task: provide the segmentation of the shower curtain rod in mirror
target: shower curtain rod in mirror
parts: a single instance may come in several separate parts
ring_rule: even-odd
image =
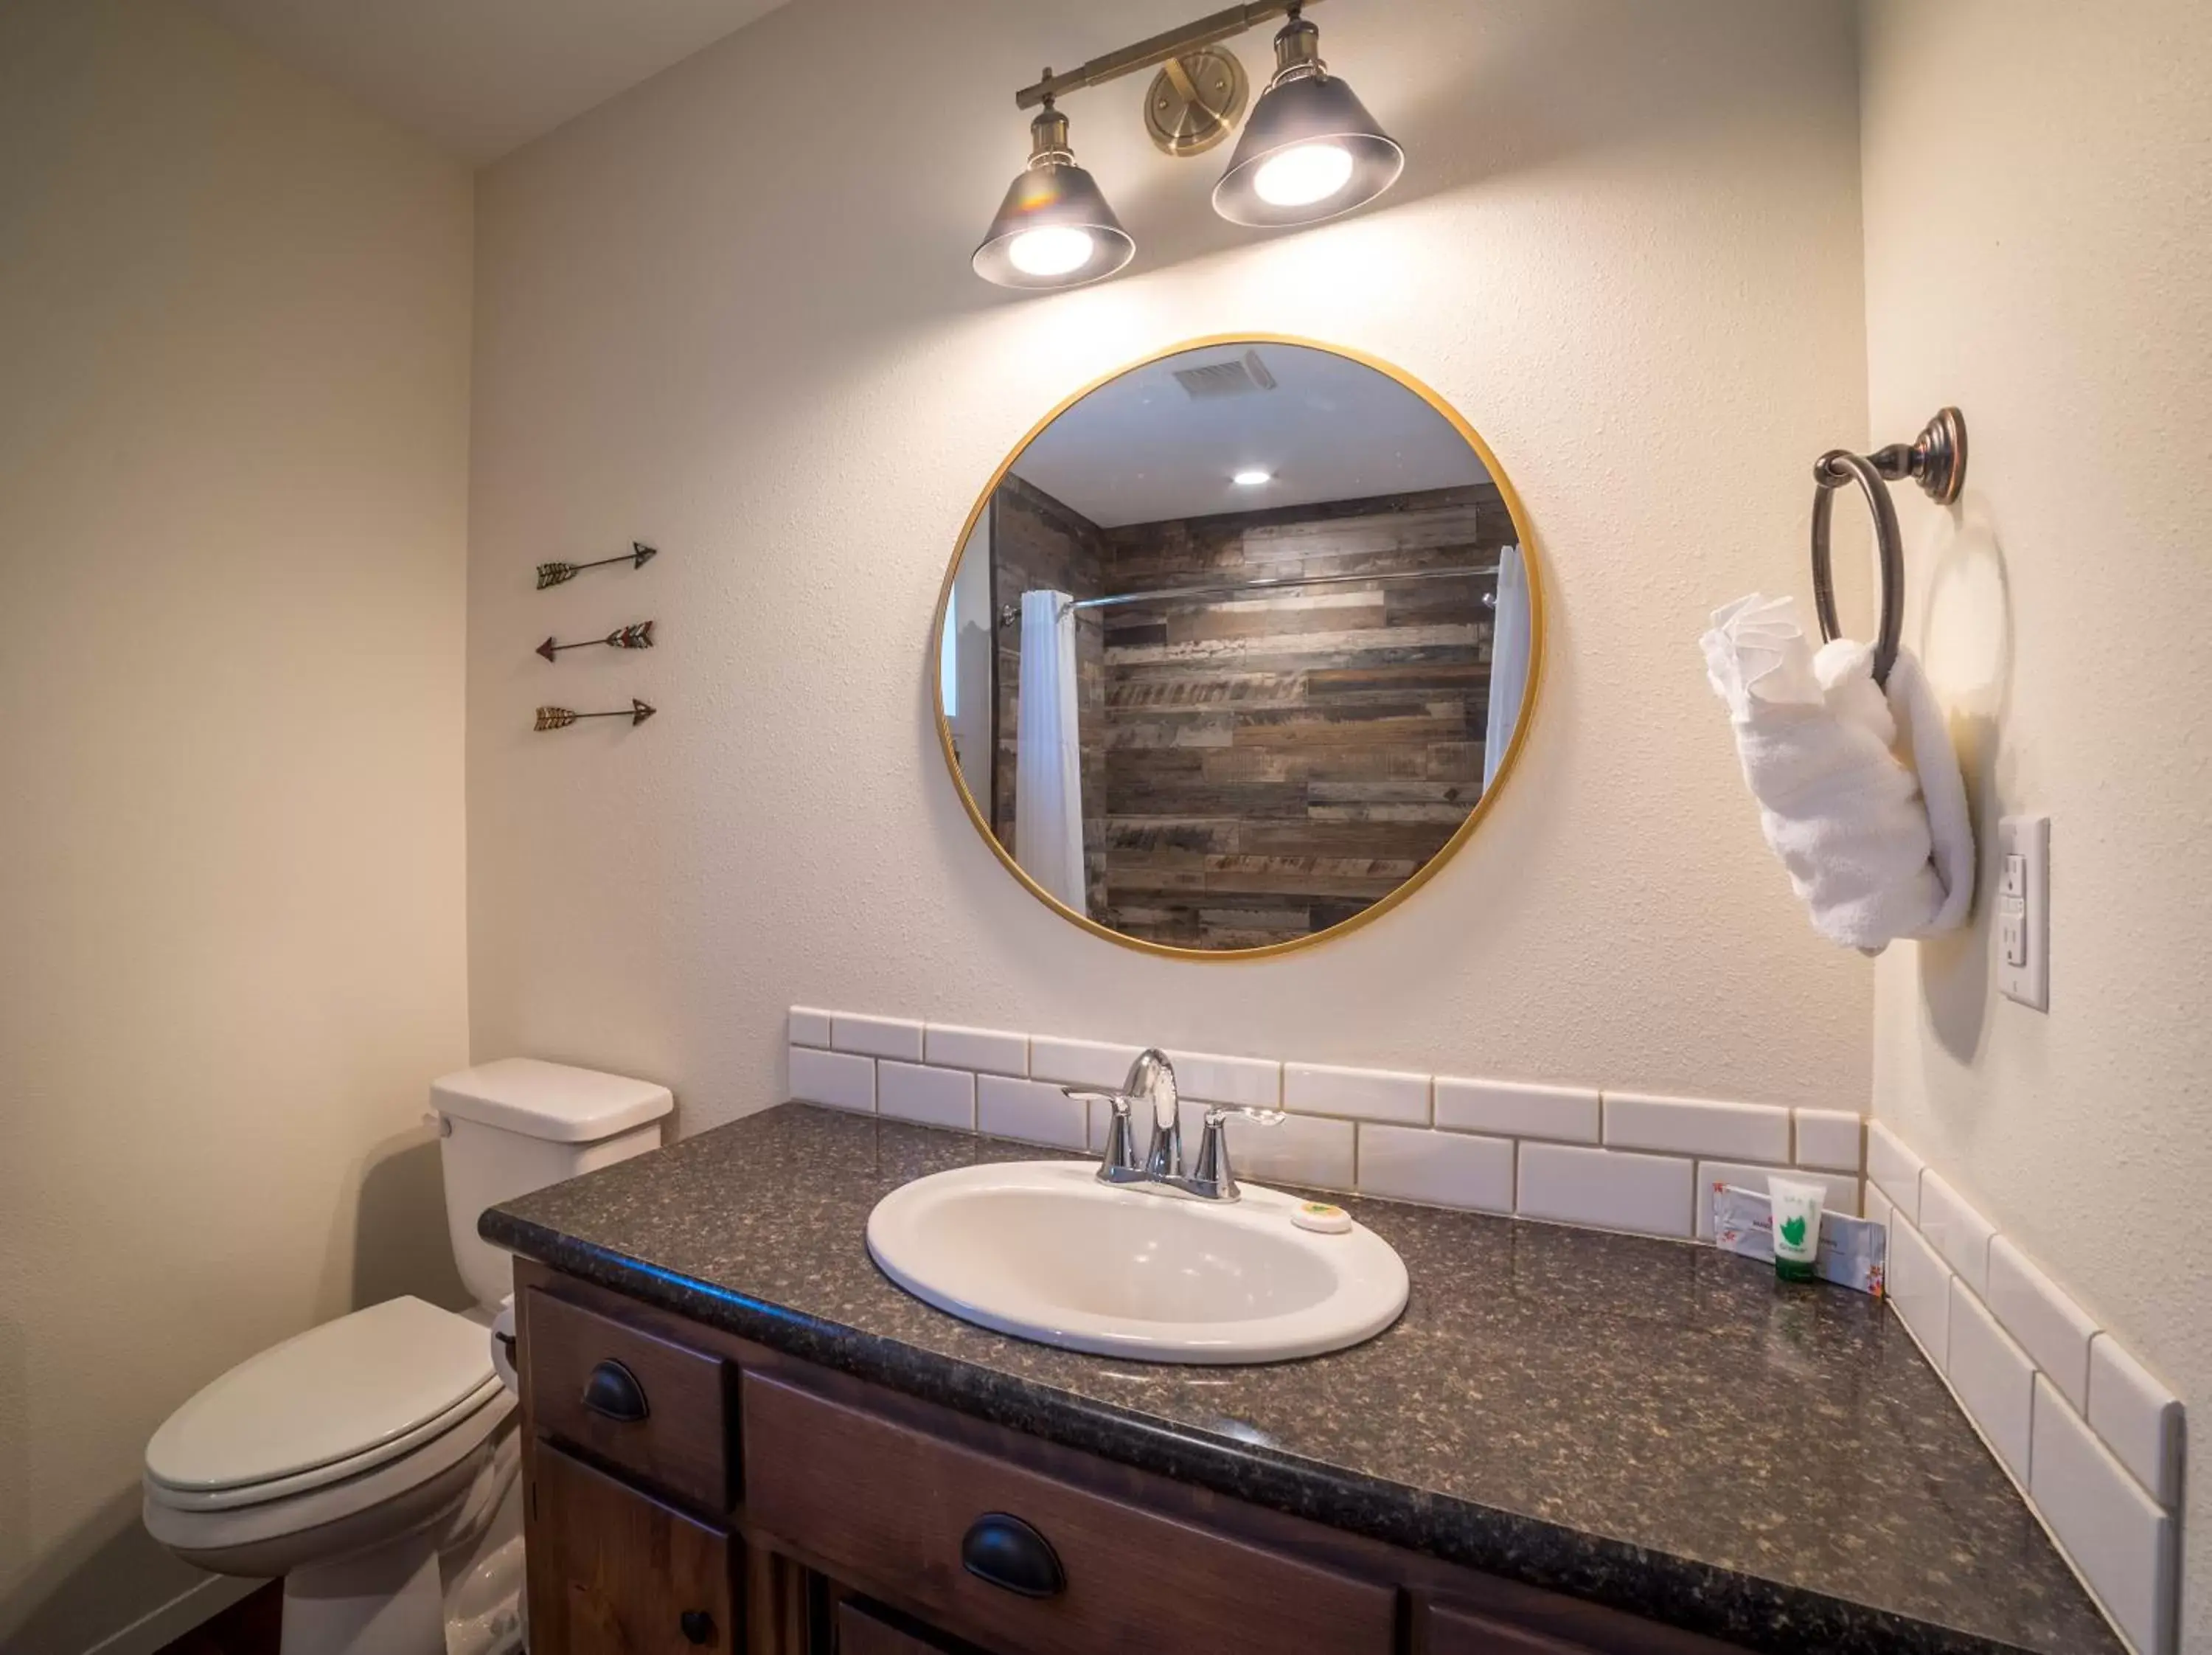
[[[1074,599],[1068,607],[1079,611],[1192,598],[1336,584],[1371,583],[1498,575],[1498,565],[1467,566],[1420,570],[1261,578],[1232,583],[1159,589]],[[1015,624],[1020,617],[1018,605],[1007,604],[1000,607],[998,618],[1001,626]]]

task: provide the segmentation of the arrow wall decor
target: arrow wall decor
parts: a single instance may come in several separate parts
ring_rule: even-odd
[[[653,630],[655,623],[648,620],[617,630],[603,638],[562,643],[550,636],[534,651],[550,662],[556,660],[557,653],[581,648],[603,647],[633,650],[653,648]]]
[[[629,563],[634,568],[640,568],[656,555],[656,548],[634,540],[630,553],[581,563],[562,562],[543,563],[537,566],[537,587],[541,590],[564,583],[585,570],[617,563]]]
[[[629,708],[581,713],[557,706],[541,706],[537,709],[534,729],[538,732],[547,732],[568,727],[582,720],[611,717],[628,717],[635,727],[653,715],[657,709],[650,704],[634,698]]]

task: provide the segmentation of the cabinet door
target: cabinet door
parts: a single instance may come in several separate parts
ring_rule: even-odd
[[[1550,1635],[1513,1627],[1483,1615],[1441,1607],[1431,1607],[1427,1615],[1426,1655],[1598,1655],[1586,1645],[1568,1643]]]
[[[1671,1628],[1645,1623],[1607,1610],[1560,1600],[1544,1612],[1544,1618],[1572,1617],[1561,1629],[1514,1623],[1462,1605],[1431,1603],[1419,1620],[1423,1633],[1415,1647],[1424,1655],[1732,1655],[1732,1648]]]
[[[836,1613],[838,1655],[944,1655],[950,1646],[904,1629],[866,1603],[849,1597],[839,1601]]]
[[[584,1465],[541,1442],[530,1451],[526,1526],[531,1655],[738,1655],[731,1537]]]

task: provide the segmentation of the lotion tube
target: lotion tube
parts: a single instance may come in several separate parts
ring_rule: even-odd
[[[1821,1184],[1771,1176],[1768,1181],[1771,1203],[1775,1264],[1778,1278],[1793,1281],[1814,1281],[1825,1187]]]

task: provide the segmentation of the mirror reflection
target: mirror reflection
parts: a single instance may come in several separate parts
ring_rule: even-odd
[[[939,700],[947,749],[977,821],[1034,889],[1095,926],[1135,943],[1212,953],[1288,946],[1350,922],[1403,894],[1455,844],[1500,770],[1524,711],[1540,641],[1534,569],[1506,496],[1462,421],[1421,391],[1367,362],[1316,346],[1256,339],[1193,348],[1132,368],[1071,404],[1015,455],[978,511],[948,580],[939,619]]]

